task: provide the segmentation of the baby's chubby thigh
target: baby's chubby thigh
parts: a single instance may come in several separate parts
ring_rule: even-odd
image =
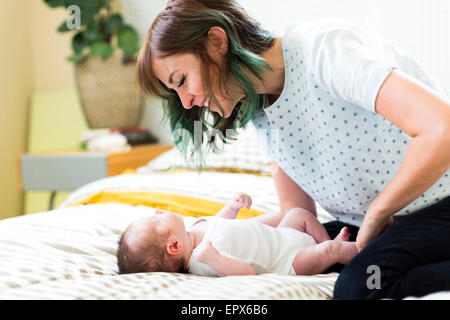
[[[283,227],[292,228],[305,233],[313,237],[316,242],[322,242],[330,239],[330,238],[326,230],[317,218],[313,214],[306,210],[302,208],[292,208],[287,212],[278,226],[279,227]]]

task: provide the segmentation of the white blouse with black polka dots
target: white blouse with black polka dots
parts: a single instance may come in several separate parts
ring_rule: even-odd
[[[252,120],[269,161],[274,161],[306,192],[326,210],[340,221],[359,226],[371,202],[383,189],[398,171],[412,138],[375,111],[375,99],[381,85],[392,70],[396,68],[412,76],[445,97],[450,98],[449,90],[436,82],[410,57],[401,53],[391,44],[374,33],[358,25],[339,21],[319,21],[314,23],[288,27],[282,39],[283,54],[285,65],[285,81],[283,91],[276,101],[269,106],[265,96],[265,106],[256,112]],[[434,203],[450,194],[450,179],[448,172],[428,190],[403,209],[397,215],[407,214]]]

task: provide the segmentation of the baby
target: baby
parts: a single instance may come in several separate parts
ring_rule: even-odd
[[[336,263],[346,264],[358,253],[355,242],[348,242],[350,235],[347,227],[343,228],[335,239],[331,240],[322,224],[308,211],[298,208],[290,209],[277,227],[272,227],[250,219],[234,219],[242,207],[250,208],[252,200],[246,193],[238,193],[216,216],[200,218],[187,230],[183,216],[157,209],[150,217],[140,219],[131,223],[120,238],[117,259],[120,273],[155,272],[186,272],[199,275],[217,276],[248,275],[267,273],[277,273],[289,275],[311,275],[321,273]]]

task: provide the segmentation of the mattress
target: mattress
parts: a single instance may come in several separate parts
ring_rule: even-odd
[[[253,199],[252,209],[262,212],[271,212],[279,208],[273,182],[270,177],[250,174],[217,172],[204,172],[200,175],[193,172],[172,172],[174,173],[129,174],[98,180],[75,191],[55,210],[1,220],[0,225],[0,299],[61,299],[65,300],[120,299],[141,299],[225,300],[256,299],[260,300],[289,299],[331,299],[334,284],[339,274],[333,273],[310,276],[293,276],[274,274],[267,274],[251,276],[234,276],[219,278],[205,277],[187,274],[162,272],[119,275],[116,262],[117,243],[121,234],[132,221],[149,215],[155,208],[145,205],[112,202],[82,204],[94,195],[106,192],[132,195],[137,192],[159,192],[197,198],[224,204],[238,191],[250,194]],[[430,294],[420,299],[450,299],[450,292]],[[331,217],[318,205],[318,217],[321,222],[331,221]],[[193,216],[184,215],[186,226],[196,221]]]
[[[193,172],[130,174],[103,179],[87,185],[75,191],[55,210],[7,219],[0,221],[0,299],[194,299],[330,299],[337,274],[333,273],[313,276],[288,276],[276,274],[214,278],[178,273],[145,273],[122,275],[117,274],[116,253],[118,238],[131,221],[149,215],[155,209],[148,206],[122,203],[100,203],[81,205],[74,205],[94,194],[105,191],[122,192],[155,191],[202,198],[225,203],[238,191],[249,193],[253,199],[252,208],[265,212],[276,210],[278,205],[274,186],[270,177],[246,174],[215,172],[204,172],[200,175]],[[319,208],[319,218],[325,221],[331,217]],[[185,216],[186,224],[192,223],[196,218]]]

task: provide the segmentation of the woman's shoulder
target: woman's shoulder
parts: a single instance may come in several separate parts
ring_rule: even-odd
[[[370,36],[375,36],[374,32],[362,25],[353,21],[337,19],[319,19],[317,20],[306,21],[290,24],[285,26],[283,36],[283,44],[285,49],[289,49],[291,47],[296,47],[300,44],[305,45],[309,43],[312,44],[318,40],[322,40],[328,38],[335,40],[339,33],[346,34],[360,35],[363,38],[370,34]],[[326,37],[330,35],[334,37]]]
[[[336,30],[349,29],[367,29],[363,25],[353,21],[340,19],[334,19],[330,18],[328,19],[320,19],[298,22],[289,24],[285,26],[284,31],[284,35],[288,36],[292,34],[296,34],[302,36],[331,32]]]

